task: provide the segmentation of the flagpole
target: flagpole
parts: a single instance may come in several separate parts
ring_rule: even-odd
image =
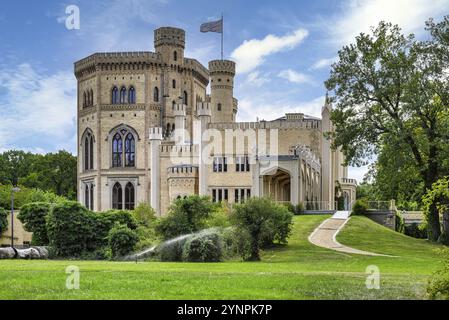
[[[223,42],[224,32],[224,25],[223,12],[221,16],[222,21],[221,40],[221,60],[223,60],[223,44],[224,40]]]

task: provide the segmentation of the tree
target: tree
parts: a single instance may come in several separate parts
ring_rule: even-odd
[[[8,220],[7,222],[8,215],[7,211],[0,207],[0,237],[5,230],[6,230],[8,225]]]
[[[427,216],[430,212],[435,211],[442,216],[443,226],[441,235],[440,235],[438,241],[446,245],[449,245],[449,176],[435,182],[432,187],[423,198],[424,206],[424,211]]]
[[[17,186],[20,178],[28,175],[31,171],[32,163],[41,155],[34,155],[31,153],[26,153],[23,151],[14,150],[10,150],[0,154],[0,184],[12,184],[13,186]]]
[[[125,225],[115,225],[109,232],[108,239],[109,245],[112,251],[112,255],[115,257],[124,256],[132,252],[135,246],[138,241],[138,237],[135,231],[129,228]]]
[[[363,164],[364,159],[382,150],[384,144],[394,137],[401,145],[406,146],[423,186],[425,193],[442,174],[441,164],[448,148],[449,126],[448,108],[449,104],[449,85],[447,68],[449,60],[449,40],[447,36],[449,28],[449,16],[446,16],[440,24],[430,20],[425,25],[430,34],[430,40],[423,42],[416,41],[413,35],[404,36],[398,26],[382,22],[369,34],[362,33],[355,38],[355,43],[343,47],[339,52],[339,61],[333,64],[330,77],[326,82],[327,89],[335,93],[331,100],[336,101],[336,107],[331,114],[331,119],[335,126],[335,132],[328,134],[334,148],[340,147],[346,158],[346,162],[355,165]],[[428,217],[429,239],[436,241],[441,233],[437,211],[430,211]]]
[[[171,205],[168,216],[160,221],[156,228],[156,232],[165,239],[170,239],[180,235],[189,234],[200,230],[206,227],[206,221],[212,214],[215,207],[213,203],[211,202],[209,197],[194,195],[188,197],[185,199],[178,199]]]
[[[33,244],[37,245],[46,246],[49,242],[47,234],[46,218],[50,211],[52,206],[50,203],[40,202],[36,202],[27,204],[21,207],[20,212],[18,218],[23,224],[25,230],[33,233],[32,240]]]
[[[250,241],[249,249],[250,251],[248,255],[244,253],[241,256],[248,256],[247,260],[252,261],[260,261],[259,251],[265,245],[272,244],[274,240],[283,244],[287,243],[287,239],[291,231],[293,214],[289,212],[285,206],[277,204],[273,200],[266,198],[252,198],[241,204],[235,205],[232,217],[235,226],[237,230],[235,234],[247,238],[248,234]],[[238,238],[236,241],[239,242]]]

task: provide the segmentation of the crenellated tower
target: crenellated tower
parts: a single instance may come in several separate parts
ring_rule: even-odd
[[[233,94],[235,70],[235,64],[233,61],[225,60],[214,60],[209,62],[209,69],[211,82],[211,99],[212,123],[231,122],[235,122],[235,119],[237,111],[237,105],[233,98]]]
[[[184,60],[185,38],[185,31],[182,29],[171,27],[162,27],[154,30],[154,45],[156,53],[160,54],[162,58],[163,62],[169,65],[182,65]]]

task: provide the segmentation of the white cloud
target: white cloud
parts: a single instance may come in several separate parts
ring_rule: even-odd
[[[270,34],[261,40],[257,39],[246,40],[231,53],[231,57],[236,60],[238,73],[245,73],[250,72],[255,69],[264,62],[265,57],[278,52],[295,48],[298,45],[308,36],[308,31],[301,28],[292,33],[280,37]]]
[[[338,45],[354,42],[355,36],[362,32],[369,32],[371,26],[377,26],[380,21],[383,20],[397,24],[406,32],[419,32],[424,30],[424,23],[428,18],[438,16],[448,12],[449,8],[449,0],[350,0],[344,4],[342,10],[347,13],[338,16],[336,20],[329,24],[329,30],[332,37]]]
[[[261,121],[263,119],[268,121],[276,119],[285,115],[285,113],[295,112],[321,118],[321,109],[326,98],[323,95],[312,100],[295,103],[286,103],[280,102],[266,103],[264,98],[256,99],[248,97],[239,100],[239,106],[238,121],[255,121],[257,115]]]
[[[337,57],[332,57],[334,58],[322,59],[321,59],[315,62],[310,69],[312,70],[316,70],[321,69],[328,67],[338,59]]]
[[[256,87],[260,87],[264,85],[266,83],[270,82],[270,77],[269,79],[268,74],[262,75],[261,75],[259,71],[254,71],[250,73],[249,73],[245,81],[245,84],[248,84]]]
[[[310,77],[302,73],[297,72],[291,69],[287,69],[282,71],[278,74],[279,77],[287,80],[294,83],[310,83],[312,82],[310,78]]]
[[[22,64],[14,68],[0,70],[0,89],[3,93],[0,98],[0,149],[10,149],[19,144],[21,149],[26,149],[41,152],[45,147],[55,151],[62,146],[72,152],[77,144],[67,144],[67,140],[71,142],[76,132],[76,80],[71,71],[63,71],[48,76],[38,73],[30,64]]]

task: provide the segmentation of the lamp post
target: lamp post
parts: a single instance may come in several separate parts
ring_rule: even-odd
[[[11,247],[14,248],[14,193],[20,191],[20,188],[16,187],[13,187],[11,193]]]

